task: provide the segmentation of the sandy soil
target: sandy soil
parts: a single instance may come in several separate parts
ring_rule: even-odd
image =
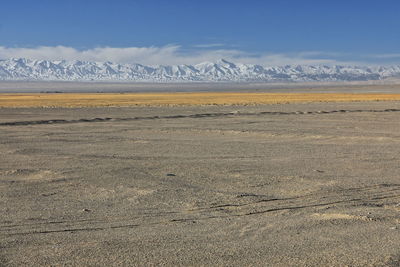
[[[49,109],[0,109],[0,266],[35,266],[202,265],[318,266],[400,266],[400,102],[369,102],[365,103],[322,103],[246,106],[175,107]]]
[[[26,108],[45,107],[49,108],[62,107],[74,108],[81,107],[120,107],[143,106],[189,106],[212,105],[249,105],[272,104],[304,103],[317,102],[343,102],[376,101],[400,101],[400,94],[368,93],[276,93],[232,92],[175,92],[173,93],[77,93],[60,93],[44,94],[40,93],[22,94],[0,94],[0,108]]]

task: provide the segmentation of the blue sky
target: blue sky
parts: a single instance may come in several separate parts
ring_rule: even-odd
[[[34,58],[57,59],[109,60],[124,63],[135,61],[146,64],[165,64],[196,63],[207,60],[211,61],[221,57],[233,60],[266,65],[330,63],[379,64],[400,64],[400,1],[384,0],[376,1],[340,0],[332,1],[282,0],[278,1],[256,0],[216,0],[212,1],[178,0],[129,1],[121,0],[108,1],[96,0],[35,0],[2,0],[0,22],[0,58],[25,56]]]

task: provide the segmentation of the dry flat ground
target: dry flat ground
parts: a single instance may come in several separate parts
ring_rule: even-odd
[[[35,93],[27,94],[0,94],[0,107],[93,107],[122,106],[160,106],[205,105],[244,105],[267,104],[318,102],[368,101],[400,101],[400,93],[383,94],[381,93],[279,93],[259,93],[253,92],[249,93],[237,92],[176,92],[174,93],[106,93],[102,94],[94,93],[73,93],[39,94]]]
[[[296,103],[280,105],[95,108],[0,108],[0,254],[0,262],[7,266],[58,266],[237,265],[284,266],[400,266],[400,105],[399,101],[377,102],[350,103]]]

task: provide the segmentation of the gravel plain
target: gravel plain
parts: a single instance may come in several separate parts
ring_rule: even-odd
[[[195,265],[320,266],[400,266],[400,101],[383,102],[321,103],[244,106],[141,107],[119,108],[0,108],[0,265],[9,266],[102,266]]]

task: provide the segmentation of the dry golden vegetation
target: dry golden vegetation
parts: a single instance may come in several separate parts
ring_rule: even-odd
[[[340,102],[363,101],[389,101],[400,100],[400,94],[356,93],[358,94],[348,93],[248,93],[242,92],[238,93],[222,92],[203,92],[199,93],[65,93],[43,94],[0,94],[0,107],[93,107],[116,106],[168,106],[191,105],[241,105],[272,104],[302,102]]]

